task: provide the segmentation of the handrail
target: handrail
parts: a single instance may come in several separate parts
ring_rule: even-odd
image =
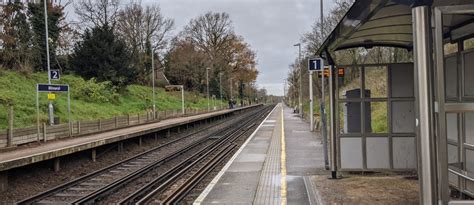
[[[470,175],[467,171],[463,170],[457,170],[452,168],[448,168],[448,171],[454,174],[463,178],[472,181],[470,182],[474,181],[474,178],[470,176]]]

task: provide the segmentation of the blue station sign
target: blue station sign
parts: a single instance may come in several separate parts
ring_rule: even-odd
[[[309,59],[308,62],[308,67],[309,71],[322,71],[324,67],[324,60],[321,58],[312,58],[314,59]]]
[[[45,84],[37,84],[37,91],[40,92],[68,92],[69,90],[69,86],[67,85],[63,85]]]

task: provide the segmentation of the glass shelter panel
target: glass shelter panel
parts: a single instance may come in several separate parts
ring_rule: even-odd
[[[339,97],[338,102],[339,115],[338,142],[340,153],[340,168],[347,171],[368,170],[416,170],[415,116],[414,91],[414,71],[413,64],[404,63],[402,64],[360,65],[360,68],[352,69],[352,74],[345,73],[345,82],[339,82]]]
[[[347,102],[345,103],[340,103],[339,107],[340,113],[340,120],[341,126],[340,133],[346,133],[344,134],[353,133],[360,133],[362,132],[361,127],[362,116],[361,115],[361,103],[359,102]]]
[[[360,75],[361,69],[357,67],[347,67],[345,68],[344,69],[344,79],[339,85],[339,91],[340,89],[339,95],[339,99],[343,99],[347,98],[346,93],[347,91],[352,90],[360,90],[361,88],[361,79]],[[362,96],[358,95],[360,96],[351,96],[354,97],[360,98]],[[359,92],[360,95],[360,91]]]
[[[396,169],[412,169],[416,168],[417,164],[416,157],[416,144],[415,137],[393,137],[393,167]]]
[[[392,64],[390,66],[391,88],[391,97],[394,98],[409,98],[414,97],[414,71],[413,64]]]
[[[473,50],[466,52],[464,55],[464,64],[463,62],[464,70],[464,90],[465,96],[472,97],[474,97],[474,50]]]
[[[416,124],[415,119],[415,111],[414,102],[412,101],[394,101],[393,100],[391,110],[392,108],[392,122],[391,120],[392,125],[393,133],[414,133]]]
[[[387,67],[385,66],[379,66],[375,67],[365,67],[365,89],[369,91],[370,92],[366,92],[366,98],[386,98],[388,95],[387,77],[388,77],[387,71]]]
[[[465,125],[464,123],[465,129],[465,142],[469,144],[474,145],[474,113],[470,112],[472,113],[465,113]]]
[[[363,160],[362,143],[362,139],[359,137],[350,137],[346,138],[341,138],[340,140],[341,152],[341,167],[347,169],[362,169],[363,167]]]
[[[365,131],[368,133],[388,133],[388,116],[387,103],[385,102],[372,102],[371,101],[370,106],[365,106],[370,108],[370,112],[371,114],[370,120],[366,118],[367,122],[365,123],[370,123],[371,126],[368,128],[371,128]]]
[[[366,139],[367,159],[367,168],[372,169],[370,168],[379,169],[386,169],[390,168],[389,144],[389,138],[385,137],[370,137]]]
[[[452,56],[445,58],[445,79],[446,87],[445,92],[446,90],[446,98],[448,99],[452,99],[452,98],[456,99],[458,95],[457,96],[457,92],[458,72],[457,55],[452,55]]]
[[[454,142],[458,142],[458,115],[455,113],[448,113],[446,114],[447,126],[447,138],[452,141]]]

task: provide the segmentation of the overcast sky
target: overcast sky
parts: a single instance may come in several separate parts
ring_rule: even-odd
[[[283,84],[288,71],[288,67],[298,55],[297,48],[292,46],[299,41],[302,34],[310,30],[311,26],[317,17],[319,19],[319,0],[162,0],[158,1],[150,0],[144,0],[144,3],[151,3],[158,2],[164,15],[175,20],[175,28],[174,32],[179,32],[191,19],[208,11],[221,12],[226,12],[230,14],[236,33],[243,36],[246,41],[257,51],[259,75],[257,81],[258,87],[264,87],[268,90],[269,94],[279,95],[283,95]],[[324,0],[327,7],[332,6],[331,0]]]
[[[229,13],[236,33],[244,37],[245,41],[250,44],[253,50],[257,51],[258,67],[259,73],[257,83],[260,88],[265,87],[269,94],[279,95],[283,95],[283,84],[287,74],[289,66],[298,55],[297,47],[292,46],[296,43],[298,43],[302,34],[309,31],[314,21],[320,16],[319,11],[319,0],[158,0],[143,0],[143,3],[149,4],[158,2],[165,17],[174,19],[175,23],[174,34],[180,32],[187,23],[192,19],[209,11]],[[324,0],[326,9],[332,6],[332,0]]]

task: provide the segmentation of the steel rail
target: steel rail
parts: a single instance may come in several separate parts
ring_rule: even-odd
[[[38,202],[49,197],[55,196],[53,194],[59,193],[82,183],[100,175],[106,173],[111,170],[125,164],[141,158],[151,154],[177,142],[181,141],[192,136],[208,130],[211,126],[217,126],[215,125],[210,125],[179,138],[158,146],[142,153],[138,154],[126,159],[91,173],[55,187],[44,192],[35,195],[15,203],[20,204],[33,204]],[[226,121],[222,121],[217,124],[220,125],[227,122]],[[221,132],[217,131],[213,134]],[[239,117],[236,119],[240,119],[240,115]],[[204,140],[207,137],[203,137]]]
[[[139,198],[142,198],[144,194],[145,195],[149,193],[149,191],[153,189],[153,187],[157,185],[157,184],[161,184],[162,186],[166,180],[166,179],[171,177],[177,172],[181,170],[183,166],[190,163],[189,160],[193,160],[191,159],[195,157],[191,157],[186,160],[184,160],[181,164],[177,165],[159,177],[149,183],[140,189],[131,194],[121,201],[118,203],[123,204],[132,204],[137,202]],[[253,118],[253,116],[257,115],[261,112],[259,112],[258,111],[248,116],[245,121],[248,121],[243,123],[239,123],[240,125],[235,127],[227,133],[233,134],[238,130],[242,128],[250,122]],[[218,144],[224,142],[221,140],[222,141],[217,141],[208,147],[218,148],[220,144]],[[206,148],[202,150],[201,151],[201,152],[195,154],[194,156],[199,155],[201,155],[202,152],[206,150]],[[226,138],[228,137],[224,136],[220,138],[223,139],[228,139]]]
[[[124,186],[130,182],[146,174],[170,160],[174,159],[181,155],[198,146],[206,142],[209,137],[215,136],[225,133],[225,135],[229,135],[229,133],[232,133],[234,129],[239,129],[230,125],[230,131],[223,129],[208,135],[207,134],[208,138],[202,138],[203,140],[198,141],[190,145],[186,149],[179,150],[168,156],[162,160],[153,163],[145,167],[135,171],[107,185],[72,202],[74,204],[93,204],[110,194]],[[257,113],[258,111],[251,112],[242,116],[238,120],[246,119],[253,113]]]
[[[120,204],[146,204],[150,202],[157,194],[165,190],[172,183],[178,179],[178,178],[192,169],[198,164],[220,149],[223,144],[227,143],[227,146],[223,148],[221,152],[222,152],[230,148],[229,152],[234,149],[229,147],[235,147],[236,145],[232,143],[242,136],[248,133],[248,129],[249,130],[256,125],[255,122],[261,119],[262,113],[268,113],[269,109],[263,109],[259,112],[258,112],[253,116],[261,116],[256,119],[253,117],[249,118],[247,122],[240,127],[245,131],[241,132],[236,132],[231,136],[221,141],[215,146],[205,154],[182,170],[177,167],[161,177],[160,177],[149,183],[141,189],[134,193],[129,196],[120,202]],[[209,169],[202,170],[204,171],[206,170],[211,171],[210,167],[214,167],[218,165],[212,166],[214,161],[220,159],[226,158],[220,154],[215,157],[209,162],[203,165]],[[208,172],[204,172],[201,174],[193,175],[191,181],[198,183]],[[187,189],[188,190],[183,189],[182,191],[177,193],[187,193],[191,190]],[[154,189],[151,188],[159,184],[159,186]],[[185,184],[190,183],[190,181],[186,181]],[[191,188],[195,186],[193,186],[185,186]],[[196,177],[197,181],[192,179]],[[145,196],[141,196],[145,193]],[[178,188],[182,189],[183,187]],[[168,176],[173,175],[170,177]]]
[[[158,161],[156,161],[142,168],[130,173],[123,177],[107,185],[72,202],[74,204],[95,204],[95,202],[118,189],[124,186],[130,182],[148,173],[156,168],[161,165],[167,162],[180,156],[190,150],[206,142],[209,138],[209,137],[221,135],[223,133],[227,134],[233,132],[226,129],[221,129],[221,130],[214,132],[191,144],[187,146],[183,149],[181,149],[173,153]],[[249,114],[240,117],[239,120],[246,119]],[[231,126],[230,124],[231,130],[238,129]]]

